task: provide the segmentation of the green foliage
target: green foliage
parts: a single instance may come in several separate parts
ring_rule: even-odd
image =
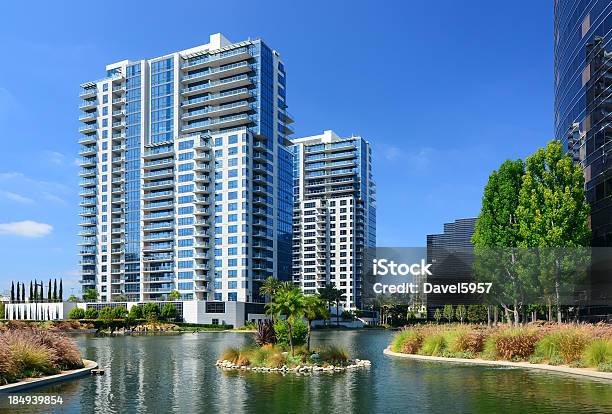
[[[584,350],[588,340],[584,333],[577,329],[568,328],[561,331],[551,332],[538,341],[535,350],[535,355],[540,356],[551,361],[560,359],[567,364],[581,359]]]
[[[423,335],[416,329],[407,329],[399,332],[395,335],[392,341],[391,346],[391,350],[394,352],[399,352],[403,353],[412,354],[417,353],[421,346],[423,341]]]
[[[446,320],[450,323],[453,319],[455,314],[453,306],[449,304],[445,305],[444,306],[443,311],[443,315]]]
[[[158,319],[159,318],[159,314],[160,312],[158,304],[154,302],[149,302],[144,305],[143,310],[143,315],[147,320],[154,321]]]
[[[441,356],[445,349],[447,345],[445,335],[441,333],[435,333],[431,335],[424,338],[422,346],[418,354],[424,355],[431,356]]]
[[[335,345],[330,345],[316,349],[316,353],[320,355],[321,359],[329,363],[336,365],[340,365],[345,363],[349,358],[348,352],[345,349]]]
[[[612,363],[608,362],[606,363],[602,363],[597,366],[597,370],[603,372],[612,372]]]
[[[436,308],[435,312],[434,313],[434,318],[437,324],[438,323],[439,323],[442,317],[442,314],[439,308]]]
[[[599,339],[591,342],[586,348],[584,352],[584,361],[588,366],[593,367],[597,367],[602,364],[612,364],[612,340],[608,339]]]
[[[293,345],[296,346],[305,345],[308,333],[308,328],[306,324],[300,320],[296,320],[292,325],[292,337]],[[277,319],[274,323],[274,330],[277,340],[279,344],[288,346],[290,344],[289,340],[288,325],[287,321],[282,319]]]
[[[92,302],[97,300],[99,295],[98,291],[95,289],[93,289],[89,288],[91,289],[86,289],[84,293],[83,294],[83,300]]]
[[[270,276],[264,280],[261,285],[259,289],[259,295],[266,297],[270,300],[281,288],[281,282],[275,277]]]
[[[71,309],[68,314],[68,318],[71,319],[75,320],[82,319],[85,317],[85,312],[83,309],[76,307],[72,309]]]
[[[178,313],[177,309],[175,305],[171,303],[168,303],[163,306],[161,313],[161,317],[166,320],[172,320],[176,318],[178,314]]]
[[[286,287],[277,292],[273,297],[271,302],[266,305],[266,314],[273,315],[279,317],[283,315],[286,317],[283,323],[286,323],[288,341],[291,351],[292,357],[294,354],[293,325],[300,321],[304,314],[305,309],[304,304],[304,295],[297,289]],[[277,330],[277,338],[281,341]]]
[[[143,309],[144,308],[140,305],[133,305],[130,310],[129,313],[129,317],[133,319],[140,319],[144,318]]]
[[[168,296],[169,299],[172,300],[180,300],[181,296],[180,292],[177,290],[172,290]]]
[[[98,312],[95,308],[91,307],[85,311],[84,319],[97,319],[99,315],[98,316]]]
[[[3,301],[0,301],[0,319],[5,319],[5,305]]]
[[[79,301],[78,297],[74,295],[70,295],[67,300],[68,302],[72,302],[75,303]]]
[[[456,319],[463,323],[467,313],[466,307],[463,305],[458,305],[455,310],[455,315]]]
[[[100,310],[99,315],[100,319],[105,322],[108,323],[113,321],[114,317],[115,316],[112,308],[108,306],[106,306]]]
[[[113,308],[113,318],[116,319],[124,319],[127,317],[128,313],[127,309],[123,306],[117,306]]]

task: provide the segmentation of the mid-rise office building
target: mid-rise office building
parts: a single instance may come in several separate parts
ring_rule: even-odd
[[[475,230],[477,218],[462,218],[450,223],[445,223],[441,234],[433,234],[427,235],[427,262],[432,265],[430,269],[432,276],[428,276],[426,281],[435,284],[453,284],[465,282],[470,282],[474,280],[473,266],[474,260],[474,248],[471,240]],[[427,294],[425,298],[429,316],[432,317],[436,308],[441,308],[447,304],[457,305],[461,304],[468,305],[474,303],[474,296],[467,294],[448,295],[438,294]]]
[[[612,3],[608,0],[555,0],[554,5],[554,91],[555,137],[564,144],[564,149],[571,154],[575,162],[580,163],[584,171],[587,199],[591,206],[591,226],[593,233],[593,242],[595,246],[612,246],[612,157],[607,156],[612,150],[612,42]]]
[[[332,284],[344,293],[344,308],[361,308],[361,286],[364,269],[364,256],[366,247],[374,247],[376,243],[376,224],[375,185],[372,174],[372,157],[370,144],[361,137],[341,138],[332,131],[326,131],[320,135],[295,139],[292,146],[294,162],[293,265],[294,282],[307,294],[314,294],[327,284]]]
[[[163,300],[176,289],[183,300],[236,301],[259,301],[258,282],[269,276],[287,280],[291,277],[292,155],[288,147],[291,119],[287,114],[285,70],[280,55],[259,39],[232,43],[220,34],[214,34],[208,44],[146,60],[125,60],[106,66],[105,78],[81,84],[81,204],[80,258],[83,289],[97,289],[101,302]]]

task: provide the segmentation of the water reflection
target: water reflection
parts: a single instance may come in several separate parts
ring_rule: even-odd
[[[286,413],[368,412],[461,413],[520,412],[612,412],[612,385],[605,383],[559,375],[515,369],[499,369],[418,362],[385,357],[381,351],[388,344],[391,333],[379,331],[316,332],[313,344],[339,343],[359,357],[373,361],[372,369],[331,374],[295,375],[219,371],[214,365],[218,355],[227,346],[240,346],[250,341],[250,335],[238,333],[204,333],[169,336],[139,336],[110,338],[79,335],[78,341],[87,358],[95,360],[107,370],[104,376],[86,378],[40,389],[34,392],[62,396],[64,400],[62,407],[26,407],[16,410],[12,406],[10,412],[159,413],[179,412]]]

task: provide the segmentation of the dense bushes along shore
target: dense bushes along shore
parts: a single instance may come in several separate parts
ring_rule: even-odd
[[[429,324],[404,329],[396,334],[389,348],[395,352],[433,356],[465,358],[479,358],[491,360],[527,361],[533,363],[544,363],[552,365],[568,365],[572,367],[588,367],[607,372],[612,372],[612,326],[603,324],[593,325],[530,325],[522,327],[510,327],[488,328],[478,325],[437,325]]]
[[[61,371],[80,368],[84,367],[81,355],[74,341],[56,333],[31,327],[22,327],[15,329],[3,324],[0,328],[0,385],[19,381],[24,378],[56,374]]]

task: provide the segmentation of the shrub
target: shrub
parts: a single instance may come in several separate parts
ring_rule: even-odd
[[[274,327],[271,320],[267,319],[258,321],[257,325],[257,329],[254,335],[254,340],[257,345],[262,346],[268,344],[273,344],[277,342]]]
[[[129,313],[129,317],[133,319],[141,319],[144,317],[143,313],[143,309],[141,305],[136,305],[132,306]]]
[[[178,313],[177,309],[175,305],[171,303],[168,303],[163,306],[161,313],[162,318],[166,320],[172,320],[176,318]]]
[[[151,321],[154,321],[158,319],[160,310],[158,304],[153,302],[149,302],[144,305],[143,312],[143,316],[147,319]]]
[[[240,366],[246,366],[250,365],[250,361],[246,353],[240,353],[235,363]]]
[[[114,318],[114,313],[111,307],[107,306],[100,310],[99,315],[100,319],[104,320],[105,321],[112,321]]]
[[[391,344],[391,350],[394,352],[399,352],[403,353],[412,354],[416,353],[420,348],[422,344],[423,338],[421,332],[416,329],[409,329],[401,331],[395,335]]]
[[[423,355],[434,356],[441,356],[447,345],[445,335],[442,333],[436,333],[425,337],[421,348],[419,354]]]
[[[58,358],[54,350],[45,345],[41,340],[39,335],[42,331],[30,329],[22,330],[9,330],[3,334],[4,344],[9,351],[14,379],[32,376],[38,376],[42,374],[53,374],[59,372],[59,367],[53,363]]]
[[[584,352],[584,360],[585,364],[591,367],[597,367],[601,364],[612,363],[612,340],[599,339],[590,343],[586,348]]]
[[[449,350],[453,352],[466,352],[474,354],[482,352],[487,335],[483,331],[469,330],[459,330],[449,345]]]
[[[98,317],[98,312],[95,308],[91,307],[85,311],[84,319],[97,319]]]
[[[292,333],[293,345],[296,346],[302,345],[306,343],[308,332],[308,328],[306,324],[300,320],[296,320],[292,327]],[[287,324],[285,320],[277,319],[274,323],[274,329],[278,344],[289,346],[288,332],[287,328]]]
[[[544,359],[543,357],[534,355],[529,358],[528,362],[532,364],[539,364],[543,363]]]
[[[536,354],[550,360],[562,359],[567,364],[579,360],[588,341],[586,335],[582,330],[575,328],[569,328],[547,334],[537,343],[535,351]]]
[[[492,335],[492,339],[495,346],[496,355],[502,359],[511,360],[515,357],[522,359],[526,359],[534,353],[535,346],[539,338],[536,330],[527,328],[511,328],[502,330]]]
[[[124,319],[127,317],[128,313],[127,309],[123,306],[116,306],[112,311],[114,319]]]
[[[79,319],[83,319],[85,316],[85,312],[83,309],[76,307],[72,309],[71,309],[68,314],[69,319],[77,320]]]
[[[317,349],[317,352],[321,357],[324,361],[335,364],[342,364],[346,362],[349,358],[348,352],[344,349],[340,347],[334,345],[330,345]]]
[[[45,331],[39,331],[34,333],[43,345],[54,351],[54,358],[53,362],[62,370],[81,368],[84,366],[81,354],[74,341],[62,335]]]
[[[233,363],[237,362],[240,355],[240,353],[238,349],[234,348],[229,348],[222,352],[219,359],[229,361]]]
[[[284,365],[286,364],[286,358],[283,354],[279,353],[274,353],[268,358],[266,362],[266,366],[270,368],[280,368]]]
[[[612,363],[608,362],[609,363],[601,363],[597,366],[597,370],[603,372],[612,372]]]

